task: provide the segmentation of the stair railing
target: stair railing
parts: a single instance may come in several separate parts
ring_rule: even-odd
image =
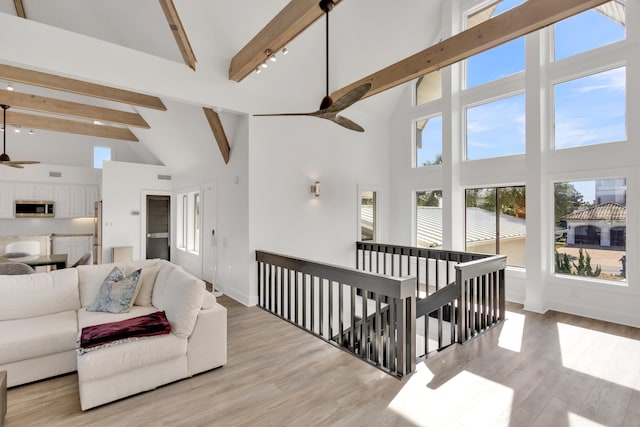
[[[256,259],[258,263],[258,306],[397,377],[403,377],[413,372],[416,365],[416,277],[398,278],[266,252],[256,250]]]

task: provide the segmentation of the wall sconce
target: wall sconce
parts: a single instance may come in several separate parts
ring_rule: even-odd
[[[320,183],[319,181],[315,181],[314,186],[313,184],[310,188],[311,193],[314,194],[315,197],[319,197],[320,195]]]

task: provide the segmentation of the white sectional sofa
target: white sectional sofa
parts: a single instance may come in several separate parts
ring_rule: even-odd
[[[178,266],[163,260],[145,260],[118,266],[124,271],[142,268],[139,291],[129,312],[117,314],[87,311],[87,307],[93,302],[103,281],[116,264],[91,265],[20,276],[0,276],[0,371],[7,371],[8,387],[14,386],[77,370],[81,405],[84,410],[144,391],[224,365],[226,361],[227,322],[226,311],[204,287],[204,282],[192,276]],[[81,354],[77,349],[77,342],[83,327],[119,321],[153,313],[163,310],[172,330],[169,334],[113,344]]]

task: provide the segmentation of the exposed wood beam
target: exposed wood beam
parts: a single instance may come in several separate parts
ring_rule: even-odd
[[[325,14],[319,7],[320,0],[291,0],[259,33],[232,58],[229,70],[229,79],[239,82],[255,70],[258,65],[266,60],[265,51],[269,50],[276,53],[314,22]],[[332,0],[335,5],[339,4],[341,0]]]
[[[27,19],[26,14],[22,0],[14,0],[14,3],[17,15],[22,18]]]
[[[10,105],[9,106],[26,110],[55,114],[84,118],[136,127],[149,128],[148,124],[139,114],[100,107],[68,101],[5,90],[0,90],[0,104]]]
[[[182,24],[174,4],[172,0],[159,0],[165,15],[185,63],[193,70],[195,71],[197,61],[187,35]]]
[[[564,19],[595,7],[607,2],[609,0],[528,0],[523,4],[462,32],[338,90],[331,94],[332,99],[338,99],[352,89],[369,82],[373,86],[364,97],[368,97],[455,63]]]
[[[228,164],[230,157],[230,147],[218,113],[211,108],[203,107],[204,112],[216,140],[222,156],[226,164]]]
[[[23,128],[44,130],[78,134],[130,141],[138,141],[137,137],[127,128],[108,126],[95,125],[90,123],[56,118],[46,116],[34,115],[9,111],[7,114],[7,124]]]
[[[155,109],[165,111],[166,108],[160,99],[156,97],[116,88],[55,75],[21,68],[4,64],[0,64],[0,80],[2,80],[38,86],[83,95],[105,99],[112,101]]]

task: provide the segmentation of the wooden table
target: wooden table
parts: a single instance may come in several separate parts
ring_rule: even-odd
[[[66,267],[67,260],[68,254],[52,254],[50,255],[36,255],[17,258],[0,258],[0,262],[18,262],[26,264],[32,267],[45,266],[53,266],[57,269],[61,269]]]

